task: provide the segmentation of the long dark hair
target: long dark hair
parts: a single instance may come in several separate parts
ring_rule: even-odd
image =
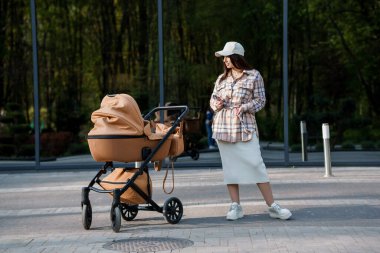
[[[252,69],[248,62],[245,60],[244,56],[236,54],[231,54],[233,55],[227,56],[230,58],[231,62],[236,68],[244,70],[248,70]],[[224,62],[223,61],[224,71],[223,75],[220,80],[221,81],[222,81],[227,78],[230,69],[227,68]]]

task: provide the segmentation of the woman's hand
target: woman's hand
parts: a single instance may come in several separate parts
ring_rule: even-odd
[[[242,109],[241,106],[239,107],[235,107],[233,108],[234,112],[235,115],[238,116],[242,113]]]
[[[214,104],[218,112],[220,110],[224,107],[224,100],[219,97],[215,95],[213,95],[213,97],[216,101]]]
[[[218,111],[222,109],[224,106],[224,101],[220,99],[218,99],[215,104],[216,107]]]

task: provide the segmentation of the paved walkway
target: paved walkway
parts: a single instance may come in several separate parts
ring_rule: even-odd
[[[229,204],[227,199],[220,200],[218,196],[226,194],[222,179],[222,172],[220,168],[191,170],[181,169],[176,171],[176,191],[183,194],[184,216],[179,224],[173,225],[166,223],[161,214],[154,212],[141,212],[132,222],[123,222],[120,233],[112,232],[109,222],[109,206],[102,204],[93,207],[93,226],[88,232],[82,228],[80,217],[80,207],[76,205],[64,207],[47,206],[43,208],[37,208],[25,199],[20,200],[21,209],[7,209],[7,204],[13,196],[21,194],[26,198],[41,194],[49,199],[49,191],[54,192],[61,190],[63,194],[72,192],[78,195],[80,187],[84,185],[89,175],[88,171],[62,172],[37,172],[1,174],[0,187],[0,252],[130,252],[164,252],[191,253],[255,252],[380,252],[380,167],[345,167],[333,168],[334,177],[324,178],[324,169],[320,167],[312,168],[272,168],[268,169],[276,199],[293,212],[293,219],[286,221],[274,220],[269,217],[265,206],[257,191],[255,198],[246,193],[254,188],[247,186],[241,187],[242,203],[245,213],[245,218],[234,222],[224,220]],[[163,173],[157,173],[153,183],[155,193],[161,186]],[[58,177],[68,179],[67,183],[58,184],[54,182]],[[43,175],[51,182],[36,180]],[[17,185],[21,180],[26,183]],[[35,224],[32,228],[26,224]]]

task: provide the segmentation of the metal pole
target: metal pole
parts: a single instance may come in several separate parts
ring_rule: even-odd
[[[324,123],[322,126],[322,132],[324,144],[324,153],[325,169],[325,173],[324,177],[328,177],[333,176],[332,173],[331,164],[330,145],[330,138],[329,125],[328,123]]]
[[[284,155],[285,165],[288,165],[289,161],[289,152],[288,129],[288,43],[288,2],[289,1],[285,0],[283,2],[283,82],[284,104]]]
[[[164,82],[164,62],[163,41],[163,15],[162,4],[162,0],[157,0],[158,24],[158,36],[159,56],[159,75],[160,95],[160,106],[164,106],[165,105]],[[165,110],[160,110],[160,123],[164,123],[165,119],[164,114]]]
[[[164,106],[165,102],[164,101],[164,71],[163,50],[163,17],[162,4],[162,0],[157,0],[158,23],[158,37],[159,57],[159,75],[160,95],[160,106]],[[164,112],[162,109],[160,112],[160,119],[162,123],[164,119]]]
[[[301,121],[300,124],[301,139],[302,155],[302,161],[306,161],[308,160],[307,147],[308,136],[306,127],[306,123],[305,121]]]
[[[35,144],[35,165],[36,169],[40,169],[40,124],[39,120],[40,116],[39,101],[39,88],[38,65],[38,54],[37,39],[36,8],[34,0],[30,0],[31,19],[32,35],[33,58],[33,72],[34,94],[34,122]]]

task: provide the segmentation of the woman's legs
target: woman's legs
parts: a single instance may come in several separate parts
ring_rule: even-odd
[[[243,210],[241,206],[240,207],[239,189],[239,185],[237,184],[227,184],[227,186],[230,196],[232,203],[230,208],[227,214],[227,220],[236,220],[244,217]]]
[[[237,184],[227,184],[227,186],[231,200],[232,202],[236,202],[236,203],[240,204],[239,189],[239,185]]]
[[[260,190],[265,201],[269,208],[268,207],[270,217],[275,218],[283,219],[284,220],[289,219],[292,215],[288,209],[282,208],[277,204],[274,203],[273,195],[270,183],[266,182],[267,183],[257,183],[257,185]],[[239,184],[226,184],[230,195],[231,200],[233,203],[227,215],[227,220],[235,220],[243,217],[243,211],[240,205],[239,188]]]
[[[274,203],[273,196],[270,183],[268,182],[266,183],[257,183],[258,186],[269,208],[268,207],[270,217],[285,220],[289,219],[292,215],[292,214],[288,209],[280,207],[278,204]]]
[[[263,197],[269,207],[274,201],[271,186],[269,182],[266,183],[257,183],[257,185],[259,188],[263,196]],[[237,184],[227,184],[227,186],[232,203],[233,202],[240,204],[239,187],[239,185]]]
[[[265,182],[267,183],[257,183],[257,185],[260,190],[265,201],[268,206],[271,206],[274,201],[271,186],[269,182]]]

